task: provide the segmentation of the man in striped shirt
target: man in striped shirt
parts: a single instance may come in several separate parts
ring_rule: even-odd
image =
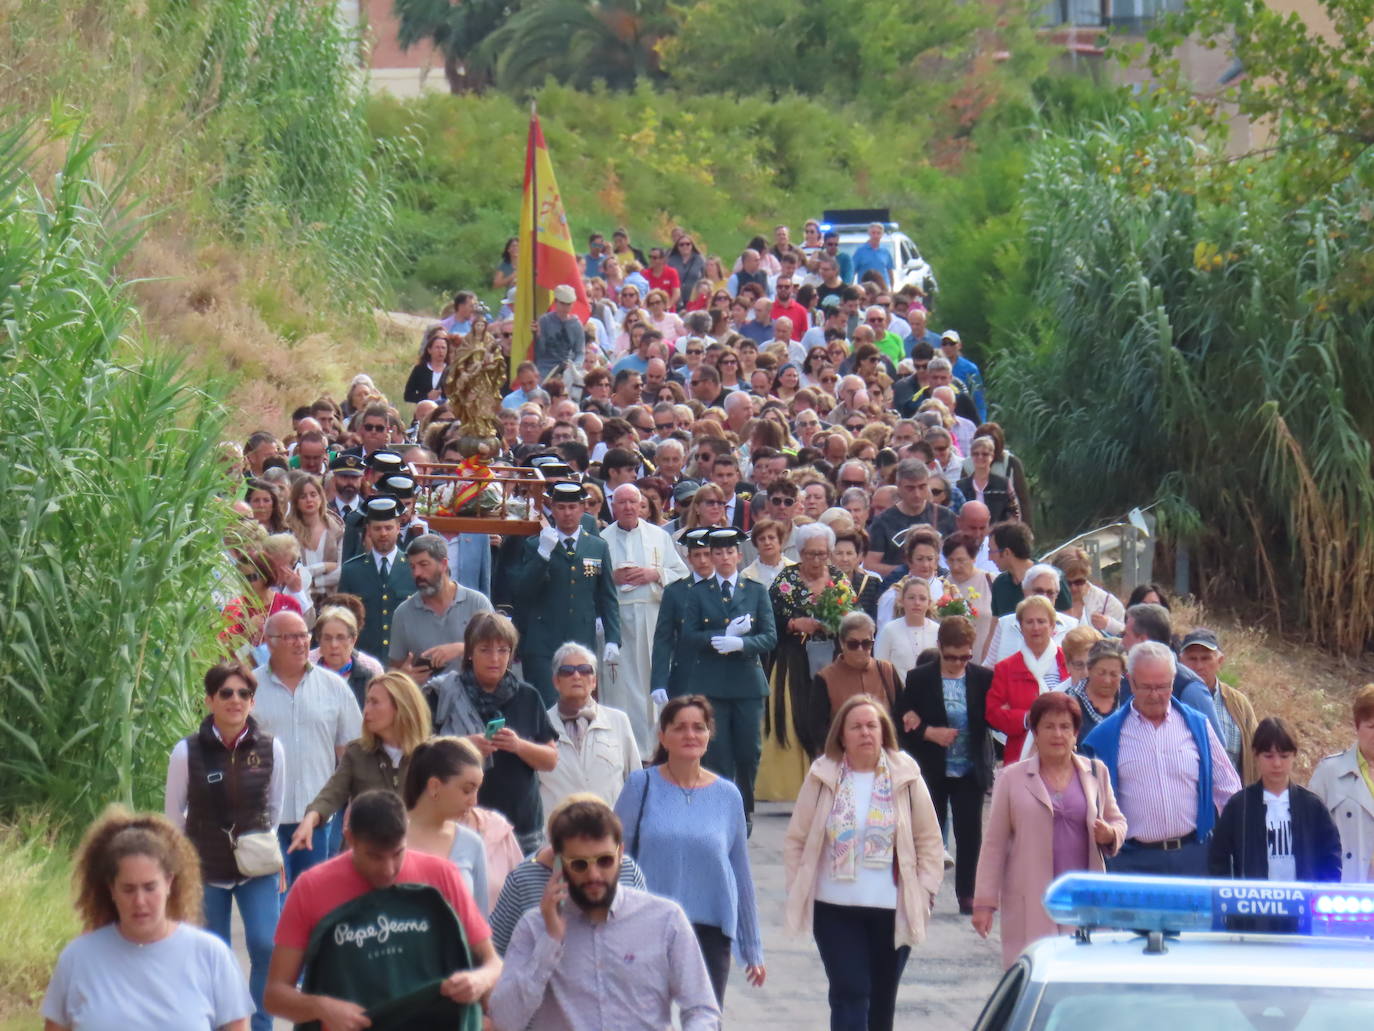
[[[1207,846],[1219,809],[1243,786],[1208,718],[1172,698],[1176,661],[1171,649],[1157,642],[1144,641],[1131,648],[1127,658],[1127,674],[1131,687],[1131,700],[1091,732],[1083,742],[1083,752],[1101,759],[1107,766],[1120,807],[1127,820],[1129,836],[1121,851],[1109,864],[1112,871],[1197,876],[1207,875]]]

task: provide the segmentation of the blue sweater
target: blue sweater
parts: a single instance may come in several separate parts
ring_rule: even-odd
[[[737,954],[750,966],[764,963],[755,894],[748,856],[743,801],[737,786],[723,778],[693,791],[689,802],[683,791],[663,778],[658,767],[632,772],[614,807],[623,824],[626,849],[637,839],[637,859],[649,891],[679,903],[692,923],[718,927],[733,940]]]
[[[1176,709],[1183,717],[1194,739],[1199,755],[1197,790],[1196,836],[1198,840],[1204,842],[1210,837],[1216,821],[1216,809],[1212,798],[1213,784],[1211,754],[1207,718],[1201,713],[1184,704],[1174,702]],[[1134,709],[1128,701],[1095,728],[1083,741],[1079,751],[1084,755],[1101,759],[1107,767],[1114,792],[1119,791],[1118,768],[1120,737],[1125,720]]]

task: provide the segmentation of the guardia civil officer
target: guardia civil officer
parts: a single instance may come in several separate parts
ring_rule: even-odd
[[[691,571],[691,576],[673,582],[664,588],[655,627],[651,664],[652,699],[660,708],[672,697],[695,692],[690,675],[694,664],[695,650],[687,641],[683,632],[688,606],[689,590],[697,583],[714,576],[715,569],[709,539],[709,528],[702,527],[685,532],[680,540],[687,549],[687,561]]]
[[[691,586],[684,630],[685,642],[695,662],[689,677],[691,689],[705,695],[714,706],[716,728],[705,756],[704,766],[735,783],[743,797],[747,822],[752,829],[753,787],[761,752],[761,725],[768,685],[761,660],[776,647],[777,639],[773,610],[766,590],[758,583],[739,576],[740,547],[745,537],[737,528],[714,528],[708,533],[715,575]]]
[[[373,495],[361,507],[366,521],[366,550],[343,563],[338,588],[339,592],[357,595],[364,604],[366,617],[357,639],[357,648],[371,655],[389,655],[391,621],[395,609],[415,591],[415,584],[406,558],[397,545],[401,524],[401,502],[389,495]]]
[[[586,489],[579,483],[559,482],[550,487],[552,525],[525,541],[524,559],[514,574],[513,592],[517,610],[521,611],[523,628],[519,648],[525,679],[539,691],[548,707],[558,702],[551,675],[553,654],[564,643],[572,640],[590,649],[596,648],[596,620],[600,618],[606,643],[603,660],[608,665],[618,665],[620,637],[619,606],[608,547],[603,539],[586,532],[581,522],[585,509]]]

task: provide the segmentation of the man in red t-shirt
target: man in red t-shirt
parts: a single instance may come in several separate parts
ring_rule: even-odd
[[[655,247],[650,250],[649,267],[644,270],[643,274],[649,283],[651,289],[662,290],[668,297],[670,310],[677,311],[681,298],[681,289],[680,278],[676,270],[666,265],[666,256],[662,247]]]
[[[348,829],[343,833],[350,850],[305,872],[294,883],[279,918],[264,1000],[266,1010],[298,1024],[318,1020],[331,1031],[356,1031],[369,1025],[364,1008],[346,1000],[302,993],[297,986],[314,926],[340,906],[371,891],[403,883],[427,884],[437,889],[451,905],[463,927],[475,967],[449,975],[440,991],[457,1003],[477,1003],[498,981],[502,964],[493,947],[489,925],[480,912],[456,867],[445,859],[406,850],[406,813],[400,798],[390,791],[375,790],[364,793],[352,802]]]
[[[795,300],[793,279],[789,276],[780,274],[775,285],[775,299],[771,309],[771,318],[775,320],[784,315],[792,321],[791,339],[799,341],[809,328],[809,318],[806,308]]]

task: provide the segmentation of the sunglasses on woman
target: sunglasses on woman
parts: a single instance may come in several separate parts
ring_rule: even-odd
[[[588,858],[580,857],[562,860],[564,867],[574,873],[580,875],[586,873],[590,866],[594,863],[599,870],[608,871],[616,867],[619,863],[619,857],[614,853],[603,853],[594,857]]]
[[[846,650],[853,651],[860,650],[871,651],[874,645],[874,639],[868,638],[855,639],[851,638],[844,642]]]
[[[236,689],[227,687],[223,687],[217,691],[217,697],[221,700],[230,700],[236,697],[242,700],[250,700],[253,696],[253,692],[247,688],[242,688]]]
[[[577,674],[585,676],[589,676],[593,675],[595,671],[590,664],[580,664],[576,665],[567,664],[558,666],[556,672],[559,677],[565,677]]]

